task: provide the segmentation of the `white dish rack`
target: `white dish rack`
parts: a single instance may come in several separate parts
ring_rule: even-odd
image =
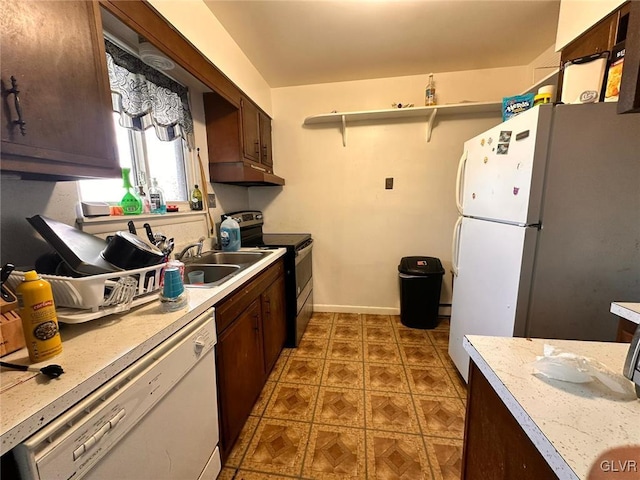
[[[160,293],[161,279],[161,274],[166,263],[148,267],[77,278],[63,276],[42,274],[42,278],[51,284],[58,320],[64,323],[81,323],[111,314],[124,312],[133,307],[155,300]],[[25,271],[13,271],[7,281],[8,286],[15,291],[15,287],[24,280]]]

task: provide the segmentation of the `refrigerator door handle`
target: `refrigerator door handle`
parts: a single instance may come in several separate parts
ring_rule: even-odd
[[[467,154],[468,152],[465,150],[460,158],[457,171],[456,184],[456,193],[455,191],[456,199],[456,205],[459,213],[462,215],[463,211],[462,199],[461,197],[462,193],[462,189],[463,173],[466,166]]]
[[[459,216],[454,227],[453,233],[452,244],[452,271],[454,276],[458,276],[458,264],[459,256],[460,238],[460,234],[462,223],[463,217]]]

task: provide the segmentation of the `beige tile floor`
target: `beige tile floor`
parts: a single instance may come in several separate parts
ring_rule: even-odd
[[[298,348],[283,350],[219,478],[245,480],[294,478],[330,480],[369,479],[459,479],[460,473],[466,394],[466,387],[447,354],[449,323],[442,318],[436,330],[418,330],[405,327],[398,316],[315,313]]]

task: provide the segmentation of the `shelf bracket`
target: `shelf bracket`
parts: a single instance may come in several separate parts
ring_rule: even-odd
[[[427,142],[430,142],[432,131],[433,125],[435,121],[436,114],[438,109],[434,108],[431,112],[428,118],[427,129]]]
[[[346,138],[347,134],[346,127],[346,117],[345,115],[341,115],[341,119],[342,129],[341,128],[342,135],[342,139],[343,147],[346,147]]]

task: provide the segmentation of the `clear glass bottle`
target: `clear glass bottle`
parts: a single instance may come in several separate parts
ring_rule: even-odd
[[[167,210],[166,209],[166,204],[163,191],[158,187],[158,183],[156,178],[152,178],[152,185],[149,190],[149,194],[151,207],[151,213],[158,214],[165,214]]]
[[[191,210],[198,211],[203,209],[203,198],[202,193],[196,184],[191,194],[190,205]]]
[[[137,186],[138,191],[137,194],[140,199],[142,203],[142,213],[146,214],[151,213],[151,204],[149,198],[146,193],[145,194],[144,188],[141,184]]]
[[[428,83],[425,90],[425,106],[432,106],[437,104],[436,99],[436,89],[433,74],[429,74],[429,78]]]

